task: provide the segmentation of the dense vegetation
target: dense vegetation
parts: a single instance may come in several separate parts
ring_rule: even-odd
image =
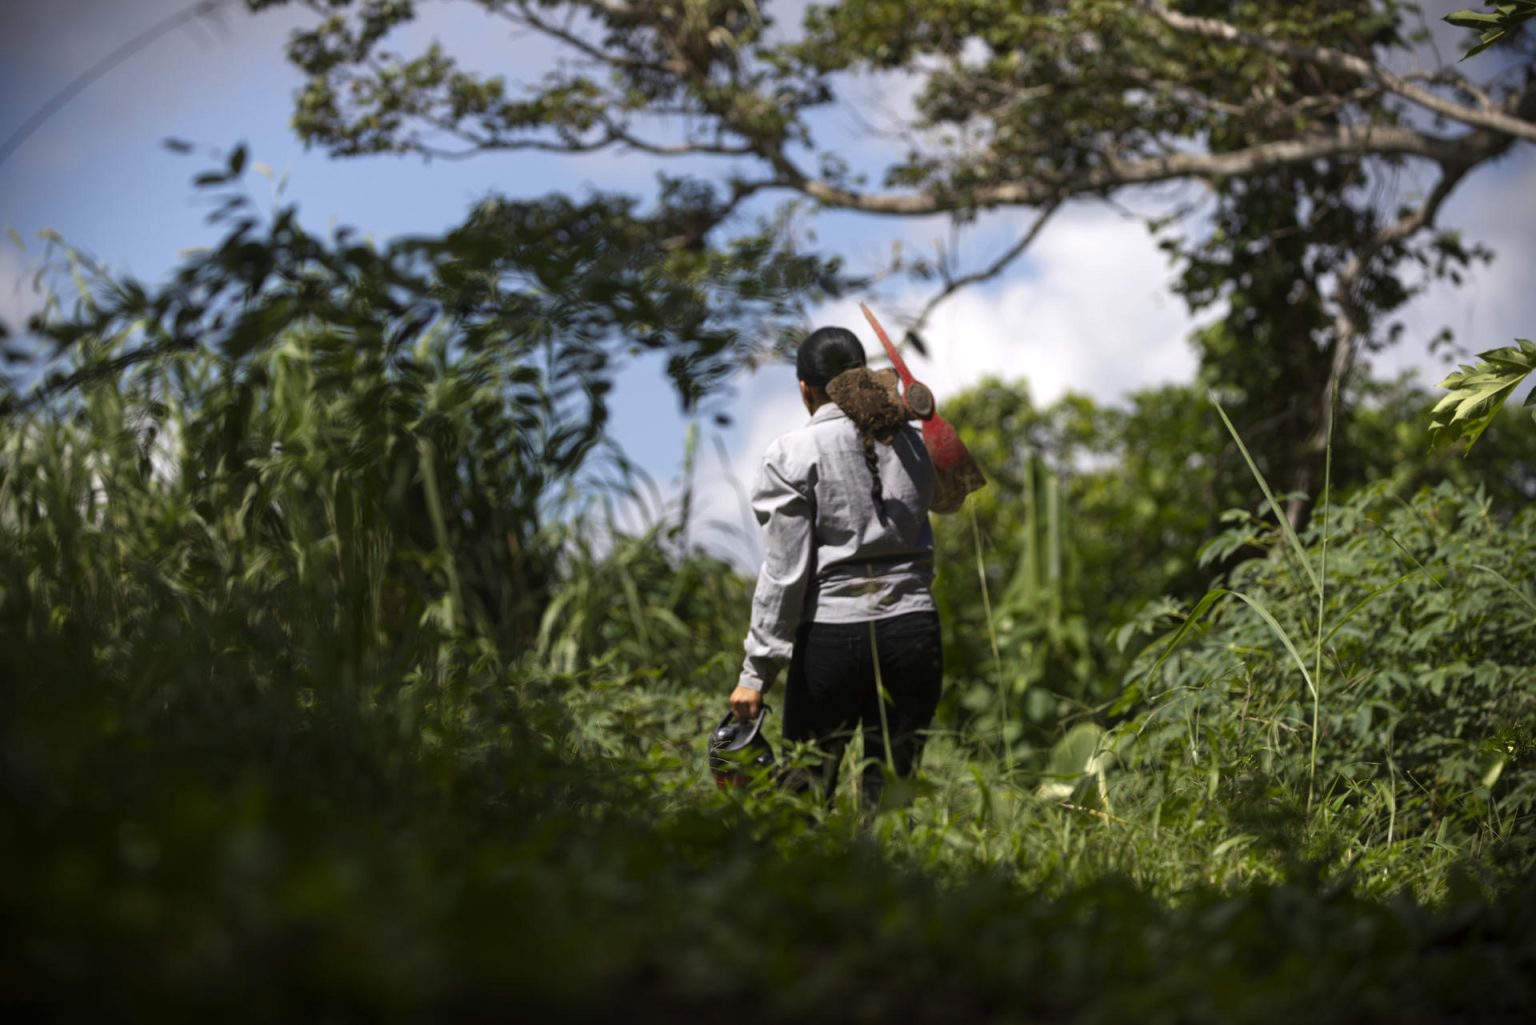
[[[837,1021],[1525,1022],[1536,1007],[1536,511],[1530,423],[1498,407],[1530,370],[1528,342],[1462,375],[1438,425],[1484,436],[1466,458],[1427,448],[1433,395],[1331,369],[1413,293],[1394,268],[1420,260],[1432,276],[1475,260],[1451,236],[1407,238],[1358,198],[1368,172],[1350,148],[1305,165],[1265,164],[1220,181],[1225,234],[1176,246],[1187,298],[1229,310],[1199,338],[1203,385],[1146,391],[1106,407],[1076,395],[1037,409],[1024,381],[990,381],[945,402],[993,479],[938,535],[949,686],[920,780],[887,790],[910,803],[865,815],[848,793],[829,812],[764,785],[717,792],[704,773],[703,744],[736,671],[752,582],[696,544],[685,494],[639,532],[616,527],[632,469],[606,433],[606,389],[631,351],[663,350],[680,401],[699,410],[722,379],[784,337],[807,303],[850,284],[837,261],[796,249],[780,218],[722,240],[711,235],[761,183],[737,180],[730,196],[671,178],[654,206],[621,196],[486,202],[444,236],[374,245],[306,234],[289,208],[259,216],[238,190],[245,154],[199,180],[222,196],[226,238],[156,287],[100,272],[73,253],[65,301],[34,321],[0,392],[0,1003],[28,1019],[219,1018]],[[410,90],[443,90],[508,148],[553,127],[569,147],[622,142],[631,115],[674,98],[770,163],[837,73],[856,63],[947,60],[921,100],[934,125],[957,120],[984,71],[1023,83],[1072,69],[1127,98],[1125,109],[1083,104],[1070,88],[1043,122],[1032,97],[988,110],[999,133],[982,162],[912,160],[895,178],[964,218],[977,197],[1026,164],[1041,182],[1141,146],[1143,117],[1219,162],[1287,131],[1276,116],[1306,111],[1298,136],[1342,138],[1355,118],[1393,123],[1392,87],[1341,93],[1350,53],[1401,49],[1400,7],[1317,3],[1269,29],[1292,48],[1210,40],[1211,24],[1150,4],[935,5],[902,23],[898,47],[855,59],[846,41],[888,35],[894,4],[861,0],[810,17],[811,39],[781,50],[746,16],[721,40],[698,29],[756,4],[576,5],[611,30],[593,57],[640,79],[608,105],[577,88],[519,107],[437,57],[403,80],[367,58],[413,3],[363,3],[296,38],[294,58],[309,72],[299,129],[341,151],[409,144]],[[1078,27],[1123,18],[1129,45],[1203,88],[1209,110],[1167,122],[1170,93],[1125,83],[1126,62],[1051,23],[1064,5]],[[1472,148],[1438,160],[1450,183],[1509,145],[1507,114],[1485,106]],[[1221,123],[1235,51],[1284,87]],[[805,80],[773,112],[738,105],[769,84]],[[1038,44],[1027,68],[1004,66],[1019,33]],[[481,3],[527,20],[559,4]],[[321,103],[341,75],[360,107]],[[1091,178],[1058,178],[1046,212]],[[968,66],[967,32],[988,46],[986,68]],[[1332,300],[1316,290],[1350,258]],[[698,49],[652,67],[659,46]]]
[[[1497,504],[1466,480],[1428,487],[1410,470],[1332,501],[1291,546],[1252,481],[1225,531],[1195,552],[1196,507],[1157,466],[1238,459],[1214,408],[1165,391],[1104,411],[1078,399],[1036,415],[1018,387],[990,384],[955,402],[997,478],[973,519],[948,520],[942,550],[952,694],[910,809],[866,820],[845,806],[826,817],[770,790],[718,794],[702,773],[702,743],[734,672],[750,581],[689,545],[680,520],[664,516],[643,537],[617,535],[566,487],[599,488],[600,438],[560,450],[593,407],[554,403],[542,331],[504,335],[531,347],[474,347],[474,317],[421,319],[422,306],[378,301],[390,254],[308,238],[280,216],[277,284],[218,307],[219,285],[249,273],[249,225],[162,292],[86,277],[75,317],[46,327],[68,345],[42,402],[13,392],[0,466],[5,1002],[71,1016],[230,1012],[246,1017],[625,1013],[658,1020],[728,1004],[747,1020],[1118,1020],[1148,1014],[1188,1021],[1520,1020],[1531,1006],[1536,950],[1531,878],[1534,515],[1507,491],[1531,482],[1521,449],[1484,448],[1487,477],[1511,482]],[[239,345],[145,348],[187,295]],[[423,265],[426,293],[466,267],[462,246]],[[1202,574],[1222,568],[1227,598],[1199,602]]]

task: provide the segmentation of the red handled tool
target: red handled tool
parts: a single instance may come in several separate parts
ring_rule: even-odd
[[[884,329],[866,305],[861,303],[860,308],[873,328],[891,361],[903,386],[902,397],[911,411],[922,423],[922,435],[938,477],[938,484],[932,510],[941,513],[954,512],[960,508],[967,494],[985,485],[985,477],[949,422],[937,413],[933,394],[928,387],[913,376]]]

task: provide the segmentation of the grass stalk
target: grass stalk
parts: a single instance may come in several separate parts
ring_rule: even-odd
[[[877,692],[877,705],[879,710],[882,739],[884,747],[886,767],[891,776],[895,776],[895,769],[891,735],[886,707],[890,697],[884,685],[878,650],[878,646],[874,620],[868,620],[868,626],[873,667]]]
[[[1321,532],[1316,625],[1314,644],[1314,659],[1312,696],[1313,702],[1308,774],[1308,788],[1307,809],[1311,809],[1315,793],[1315,779],[1320,719],[1320,690],[1322,678],[1322,658],[1324,643],[1324,626],[1328,549],[1328,521],[1331,497],[1332,440],[1337,408],[1337,386],[1336,382],[1330,390],[1329,400],[1330,406],[1325,437],[1325,461],[1320,528]]]
[[[450,632],[457,633],[463,624],[464,608],[463,592],[448,534],[441,496],[435,469],[436,454],[435,448],[427,438],[421,436],[418,440],[421,476],[426,496],[426,502],[435,540],[450,588]]]
[[[1266,479],[1255,463],[1245,444],[1215,395],[1210,393],[1210,400],[1215,407],[1223,423],[1234,440],[1250,471],[1259,485],[1278,523],[1283,534],[1312,585],[1314,590],[1321,591],[1321,584],[1289,519],[1279,504]]]
[[[1008,709],[1009,695],[1003,675],[1002,664],[987,581],[979,525],[974,502],[967,502],[973,534],[977,570],[999,698],[1000,733],[1001,751],[1006,778],[1012,779],[1013,765],[1009,735],[1010,718]]]
[[[1320,721],[1320,687],[1326,590],[1327,554],[1327,516],[1331,485],[1332,436],[1337,394],[1336,385],[1330,393],[1330,412],[1325,439],[1325,466],[1322,511],[1322,539],[1320,572],[1313,569],[1304,547],[1270,487],[1214,393],[1210,393],[1210,399],[1264,495],[1289,545],[1317,594],[1317,611],[1314,641],[1314,670],[1310,674],[1291,641],[1279,624],[1261,604],[1238,592],[1229,592],[1254,608],[1281,640],[1301,671],[1312,699],[1312,719],[1309,749],[1307,807],[1310,813],[1315,797],[1315,779]]]

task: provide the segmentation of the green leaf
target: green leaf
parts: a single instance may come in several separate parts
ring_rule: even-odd
[[[1233,590],[1228,593],[1242,601],[1256,612],[1284,646],[1303,678],[1309,695],[1316,697],[1317,693],[1314,681],[1298,651],[1286,632],[1261,601],[1242,592]]]
[[[1465,60],[1482,52],[1501,40],[1510,38],[1522,23],[1536,16],[1536,3],[1531,0],[1516,0],[1516,2],[1493,5],[1496,13],[1462,10],[1446,15],[1443,20],[1454,26],[1476,30],[1481,29],[1480,42],[1468,50],[1461,59]]]
[[[1536,368],[1536,345],[1526,339],[1516,339],[1516,345],[1479,353],[1480,362],[1473,366],[1463,365],[1438,385],[1449,390],[1431,410],[1431,436],[1437,440],[1446,436],[1464,439],[1467,451],[1493,421],[1511,394]],[[1532,405],[1528,396],[1524,404]]]
[[[1444,20],[1454,26],[1469,28],[1481,28],[1487,26],[1500,26],[1503,22],[1499,15],[1468,10],[1464,10],[1445,16]]]

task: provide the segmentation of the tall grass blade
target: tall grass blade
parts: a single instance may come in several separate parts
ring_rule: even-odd
[[[418,440],[422,481],[426,495],[426,502],[436,544],[449,583],[451,600],[449,632],[458,632],[462,626],[465,609],[461,584],[447,529],[435,468],[436,458],[434,445],[426,438],[421,436]]]
[[[1337,416],[1337,382],[1330,388],[1325,453],[1324,483],[1320,514],[1321,548],[1316,621],[1314,639],[1313,708],[1309,762],[1307,807],[1311,807],[1314,795],[1320,716],[1320,682],[1322,678],[1322,658],[1328,558],[1328,522],[1331,498],[1332,444],[1333,431]]]
[[[1256,612],[1281,642],[1302,675],[1309,694],[1316,694],[1312,675],[1286,632],[1261,601],[1239,591],[1216,587],[1202,597],[1148,673],[1150,679],[1209,609],[1221,598],[1230,596],[1241,600]]]
[[[895,774],[894,753],[886,706],[892,700],[884,684],[880,661],[874,620],[868,620],[868,629],[877,695],[877,704],[880,715],[881,732],[885,755],[885,767],[893,778]]]
[[[1535,614],[1536,612],[1536,603],[1520,589],[1501,573],[1491,567],[1481,564],[1469,564],[1469,567],[1492,575],[1513,595]]]
[[[999,708],[1002,754],[1006,774],[1010,779],[1014,773],[1009,734],[1010,718],[1008,709],[1010,696],[1004,678],[997,635],[987,581],[979,525],[974,502],[968,502],[967,506],[969,510],[974,542],[978,579],[982,597],[999,699]]]
[[[1215,603],[1229,592],[1224,589],[1216,588],[1206,593],[1191,611],[1164,649],[1156,661],[1146,674],[1147,679],[1153,678],[1164,663],[1180,645],[1188,633],[1192,630]],[[1116,714],[1124,711],[1140,697],[1138,690],[1134,688],[1110,710]]]
[[[1259,599],[1234,590],[1227,593],[1245,603],[1257,613],[1283,645],[1305,681],[1308,693],[1316,699],[1318,695],[1314,680],[1299,652],[1284,629]]]
[[[1275,497],[1267,481],[1253,459],[1242,439],[1212,391],[1209,397],[1225,426],[1237,445],[1247,465],[1262,491],[1287,541],[1315,590],[1321,592],[1322,586],[1291,523]]]

